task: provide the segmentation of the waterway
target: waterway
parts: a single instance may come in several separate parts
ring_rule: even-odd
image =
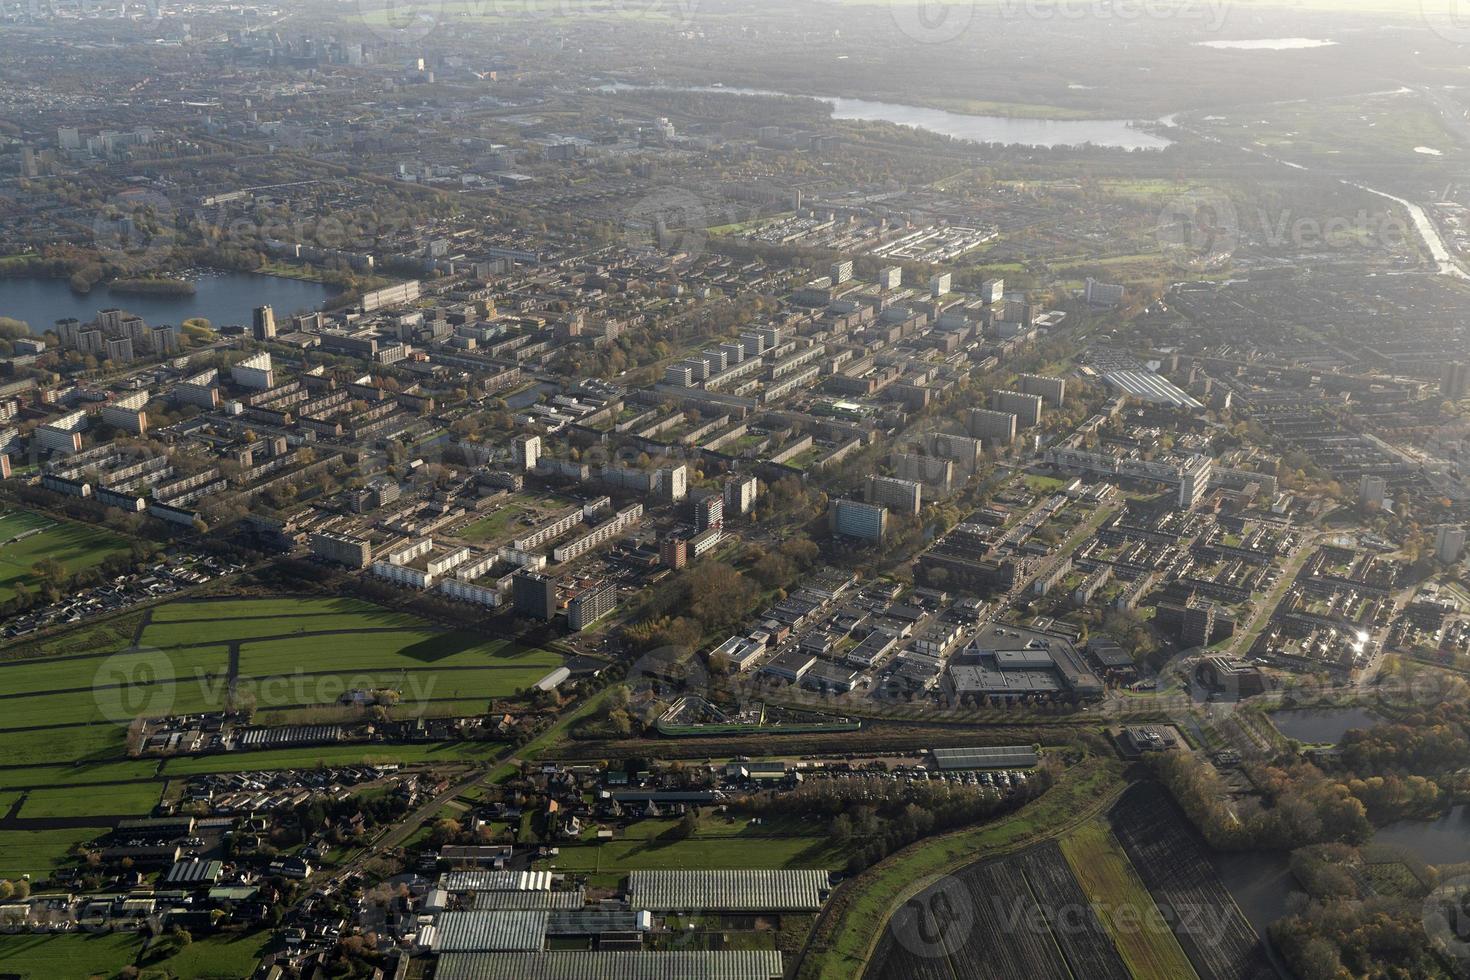
[[[290,314],[318,309],[338,291],[324,284],[254,273],[198,270],[183,275],[197,288],[194,296],[161,296],[112,293],[100,285],[87,294],[74,293],[66,279],[31,278],[0,279],[0,315],[25,321],[39,334],[59,319],[74,318],[89,322],[103,308],[121,308],[144,318],[149,324],[178,324],[191,317],[204,317],[216,326],[250,323],[253,309],[261,305],[271,305],[279,323]]]
[[[832,106],[835,120],[883,121],[937,133],[966,141],[1051,148],[1092,146],[1130,149],[1160,149],[1171,144],[1169,139],[1137,127],[1132,121],[1117,119],[1060,120],[968,114],[920,106],[837,96],[816,95],[800,96],[778,91],[724,86],[668,86],[613,83],[599,87],[603,91],[659,90],[752,96],[812,98]]]

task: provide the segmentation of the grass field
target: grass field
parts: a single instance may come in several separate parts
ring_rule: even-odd
[[[592,840],[577,844],[561,844],[558,857],[538,863],[538,867],[592,875],[595,883],[613,885],[629,870],[642,869],[755,868],[760,869],[804,868],[843,868],[851,854],[848,849],[833,845],[827,835],[825,822],[820,819],[771,821],[756,826],[742,820],[730,823],[720,817],[704,818],[693,836],[680,841],[665,837],[676,829],[679,821],[654,819],[640,821],[618,831],[618,839],[600,844]]]
[[[267,598],[261,599],[232,598],[223,600],[208,600],[175,602],[153,609],[151,622],[178,622],[197,621],[208,622],[228,619],[274,617],[301,617],[314,615],[382,612],[381,608],[365,602],[348,598]]]
[[[32,818],[107,815],[127,815],[146,816],[159,801],[162,784],[154,782],[101,786],[84,786],[29,791],[20,812],[21,818]]]
[[[99,528],[70,522],[57,521],[45,516],[26,511],[9,511],[0,516],[0,601],[12,599],[19,583],[34,588],[37,580],[32,567],[44,557],[58,561],[72,574],[95,566],[111,555],[129,553],[128,541]],[[41,530],[20,540],[13,539],[36,528]]]
[[[0,804],[8,808],[27,789],[21,818],[124,816],[149,813],[160,797],[165,779],[202,773],[341,765],[367,762],[464,765],[489,763],[505,750],[501,743],[362,744],[158,760],[126,758],[126,727],[135,717],[220,710],[228,702],[232,648],[238,645],[237,693],[258,708],[283,707],[280,713],[261,711],[260,723],[304,723],[351,688],[392,688],[403,692],[396,716],[480,712],[490,700],[529,688],[563,661],[556,654],[476,633],[438,630],[428,621],[347,598],[244,598],[175,602],[141,613],[0,650]],[[0,871],[44,876],[76,841],[99,836],[100,829],[50,835],[0,831]],[[136,650],[132,639],[139,625],[144,625]]]
[[[531,507],[518,503],[509,503],[490,514],[468,525],[461,531],[459,536],[472,543],[499,539],[508,535],[519,518],[532,511]]]
[[[1170,980],[1192,978],[1197,975],[1172,932],[1152,911],[1155,904],[1104,820],[1094,820],[1061,839],[1060,844],[1068,864],[1111,936],[1135,980]]]
[[[56,864],[60,863],[75,844],[95,839],[107,833],[110,828],[101,826],[92,828],[39,831],[0,831],[0,878],[17,879],[28,873],[35,877],[44,877]],[[7,971],[4,956],[0,953],[0,975]],[[70,974],[52,974],[48,976],[64,976]]]
[[[141,946],[141,938],[135,933],[114,932],[98,934],[39,935],[21,934],[0,936],[0,974],[14,974],[26,980],[56,980],[63,977],[75,980],[89,980],[94,977],[111,978],[133,962]]]
[[[260,958],[270,950],[271,940],[269,933],[257,932],[240,935],[220,935],[197,938],[191,943],[165,959],[150,961],[140,974],[141,980],[151,980],[165,978],[169,980],[238,980],[252,975]]]

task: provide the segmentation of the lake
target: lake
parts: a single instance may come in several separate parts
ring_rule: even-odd
[[[1421,860],[1431,864],[1447,864],[1463,862],[1470,856],[1470,805],[1463,804],[1452,807],[1446,814],[1433,821],[1411,820],[1396,821],[1376,830],[1372,843],[1400,847],[1417,855]]]
[[[1289,709],[1271,712],[1270,718],[1275,727],[1288,737],[1305,743],[1320,744],[1336,744],[1351,729],[1366,729],[1381,723],[1381,719],[1367,708],[1358,707],[1318,708]]]
[[[919,106],[836,96],[798,96],[778,91],[722,86],[668,86],[613,83],[598,87],[603,91],[661,90],[749,96],[814,98],[833,107],[833,119],[859,121],[883,121],[937,133],[966,141],[1050,148],[1092,146],[1131,149],[1161,149],[1171,144],[1169,139],[1136,127],[1129,120],[1059,120],[967,114]]]
[[[179,324],[190,317],[204,317],[216,326],[250,323],[254,307],[271,305],[280,324],[290,314],[318,309],[339,290],[324,284],[253,273],[198,270],[184,275],[196,286],[196,294],[188,297],[146,296],[112,293],[100,285],[84,296],[73,292],[66,279],[0,279],[0,315],[24,320],[38,333],[50,328],[57,319],[74,317],[86,323],[102,309],[116,307],[139,315],[151,324]]]

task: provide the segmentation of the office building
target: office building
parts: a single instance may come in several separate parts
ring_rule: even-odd
[[[264,305],[254,309],[252,329],[254,339],[261,342],[273,340],[276,336],[276,324],[272,306]]]
[[[1362,506],[1374,509],[1381,509],[1384,505],[1386,495],[1387,483],[1385,478],[1366,473],[1360,480],[1358,490],[1358,502]]]
[[[688,565],[688,544],[686,539],[677,535],[670,535],[661,540],[659,550],[661,564],[673,570],[680,570]]]
[[[720,494],[711,493],[696,500],[694,507],[696,530],[701,532],[711,528],[718,528],[723,527],[723,518],[724,500]]]
[[[883,506],[845,499],[835,499],[829,505],[829,528],[835,534],[876,543],[881,541],[886,533],[888,513]]]
[[[867,498],[870,503],[882,505],[902,513],[919,514],[922,504],[922,484],[916,481],[875,475],[868,478],[867,487]]]
[[[80,451],[82,447],[82,433],[88,426],[88,417],[84,411],[76,411],[47,424],[37,427],[34,431],[37,444],[42,450],[70,455]]]
[[[1030,374],[1021,374],[1018,379],[1018,387],[1022,393],[1041,397],[1046,404],[1054,408],[1062,407],[1065,400],[1065,379],[1061,378]]]
[[[550,621],[554,618],[557,607],[557,594],[556,581],[551,577],[533,572],[523,571],[515,574],[512,580],[512,603],[516,614],[530,618],[546,621]]]
[[[514,467],[517,472],[524,472],[534,470],[539,462],[541,455],[541,439],[539,435],[523,435],[515,437],[512,444]]]
[[[758,483],[755,476],[734,476],[727,481],[724,487],[724,513],[734,516],[747,514],[753,509],[757,496]]]
[[[1018,426],[1022,428],[1031,428],[1040,424],[1044,402],[1040,396],[1013,391],[996,391],[992,393],[991,406],[993,410],[1011,413],[1016,417]]]
[[[1463,553],[1466,541],[1466,529],[1461,526],[1446,525],[1436,529],[1435,546],[1436,557],[1445,564],[1452,564],[1457,563]]]
[[[970,409],[967,420],[967,430],[970,436],[1002,445],[1009,445],[1014,441],[1017,431],[1018,419],[1014,413],[981,409]]]
[[[264,390],[274,387],[274,378],[270,352],[262,352],[235,364],[231,369],[231,376],[234,383],[242,387],[257,390]]]
[[[367,540],[327,531],[320,531],[311,535],[311,548],[313,553],[330,561],[352,568],[360,569],[368,567],[371,562],[372,548]]]
[[[149,425],[145,409],[150,397],[148,391],[140,391],[119,399],[103,407],[100,414],[103,422],[108,425],[135,435],[143,435]]]
[[[572,631],[581,631],[599,619],[613,612],[617,606],[618,594],[616,586],[610,583],[602,583],[587,588],[570,599],[567,608],[567,624]]]
[[[1459,400],[1470,394],[1470,362],[1451,362],[1444,365],[1440,389],[1442,397],[1447,400]]]

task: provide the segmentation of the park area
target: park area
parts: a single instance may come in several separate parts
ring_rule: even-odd
[[[12,510],[0,514],[0,602],[14,598],[20,584],[33,591],[43,580],[34,567],[44,560],[56,562],[67,575],[73,575],[98,565],[111,556],[129,554],[130,547],[127,541],[99,528],[55,519],[28,511]]]
[[[504,746],[488,742],[432,742],[352,744],[151,759],[129,758],[126,732],[134,718],[224,710],[228,706],[252,710],[256,725],[287,725],[322,720],[347,720],[360,709],[338,705],[344,694],[353,690],[399,691],[389,714],[396,719],[485,713],[492,699],[517,695],[563,663],[560,655],[477,633],[445,630],[427,621],[348,598],[270,597],[178,601],[56,636],[0,649],[0,878],[47,874],[79,843],[94,839],[120,819],[148,814],[162,800],[176,795],[185,777],[203,773],[376,763],[469,765],[490,763]]]

